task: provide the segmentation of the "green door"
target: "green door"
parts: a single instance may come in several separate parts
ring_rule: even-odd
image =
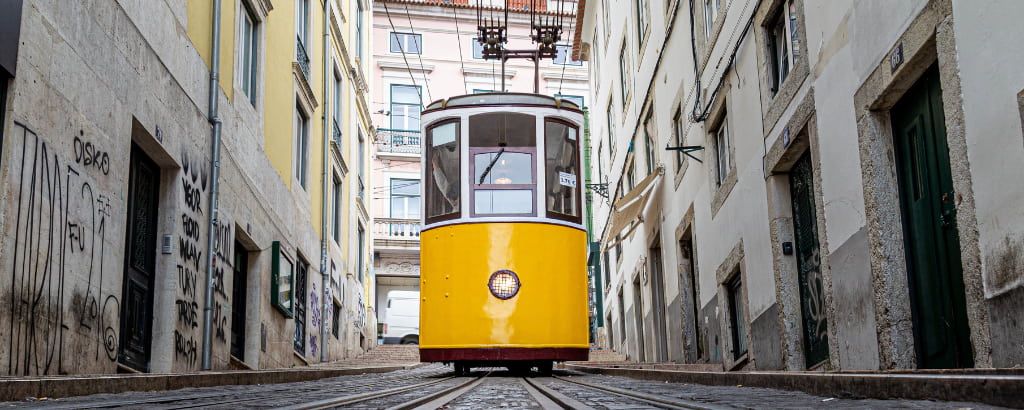
[[[955,195],[952,185],[950,166],[950,155],[947,144],[937,65],[933,65],[901,99],[891,111],[900,193],[918,367],[923,368],[951,368],[974,367],[968,327],[960,250],[956,220]]]
[[[828,338],[828,329],[820,257],[820,251],[816,221],[816,209],[814,198],[813,171],[809,151],[799,158],[789,173],[793,212],[793,216],[801,307],[804,347],[806,366],[810,368],[824,361],[829,357]]]

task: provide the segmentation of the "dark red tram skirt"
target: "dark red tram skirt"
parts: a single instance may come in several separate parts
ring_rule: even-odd
[[[588,361],[589,348],[522,348],[507,347],[503,348],[463,348],[441,349],[420,349],[420,360],[424,362],[443,362],[463,360],[484,361],[531,360],[578,361]]]

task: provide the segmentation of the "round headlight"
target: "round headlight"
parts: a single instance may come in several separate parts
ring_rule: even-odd
[[[516,295],[520,287],[519,279],[515,273],[509,270],[500,270],[493,273],[490,277],[488,284],[489,289],[494,296],[500,299],[505,300],[512,298]]]

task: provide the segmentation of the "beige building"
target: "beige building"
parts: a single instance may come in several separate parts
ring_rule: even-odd
[[[0,24],[6,29],[0,41],[0,144],[0,271],[3,275],[0,351],[1,373],[11,375],[183,372],[205,369],[292,367],[351,357],[371,345],[374,327],[368,220],[360,189],[367,184],[365,141],[372,135],[365,78],[369,57],[369,5],[364,1],[177,0],[156,2],[110,1],[7,1],[0,3]]]
[[[582,59],[591,62],[591,114],[594,176],[609,184],[610,201],[595,205],[594,219],[605,262],[602,344],[627,353],[632,360],[707,363],[723,369],[872,369],[1008,367],[1024,365],[1024,324],[1024,252],[1024,186],[1018,182],[1018,164],[1023,163],[1024,54],[1013,51],[1024,38],[1024,5],[1015,1],[910,0],[906,1],[724,0],[666,1],[589,0],[580,6],[582,24],[575,33]]]

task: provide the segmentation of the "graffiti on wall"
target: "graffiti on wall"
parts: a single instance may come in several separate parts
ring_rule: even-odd
[[[84,131],[73,137],[74,158],[63,158],[59,146],[52,145],[25,125],[14,121],[12,136],[21,138],[21,150],[12,154],[16,162],[12,168],[17,174],[11,197],[17,206],[12,213],[14,226],[5,300],[8,319],[7,373],[24,375],[63,374],[89,364],[82,361],[82,352],[92,353],[94,361],[115,361],[117,356],[120,302],[115,294],[104,294],[105,274],[108,269],[106,258],[107,223],[115,206],[112,196],[97,189],[97,178],[106,178],[110,169],[109,155],[94,144],[84,142]],[[72,338],[72,331],[79,333]]]
[[[174,332],[175,359],[189,368],[194,368],[196,363],[196,351],[200,309],[198,304],[197,289],[200,285],[203,262],[202,237],[202,210],[203,198],[208,182],[208,172],[201,162],[191,158],[187,152],[183,152],[181,160],[182,165],[181,180],[183,204],[178,235],[178,258],[176,267],[178,276],[178,293],[175,303],[177,310],[177,327]]]

